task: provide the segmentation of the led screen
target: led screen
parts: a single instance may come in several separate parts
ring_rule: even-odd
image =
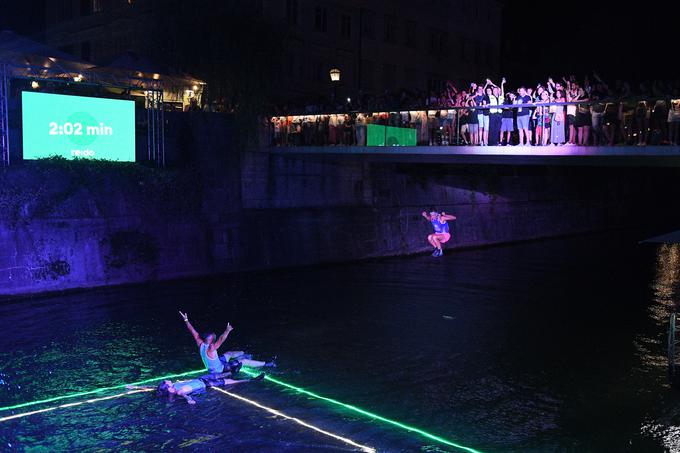
[[[56,156],[60,156],[69,159],[81,158],[100,159],[131,162],[135,160],[135,109],[133,101],[30,92],[22,92],[23,157],[28,160]]]

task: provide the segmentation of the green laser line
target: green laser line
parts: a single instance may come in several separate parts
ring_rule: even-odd
[[[207,369],[202,369],[181,373],[168,375],[160,377],[152,378],[128,384],[122,384],[114,386],[106,387],[83,392],[69,394],[57,397],[23,403],[10,406],[0,407],[0,412],[15,409],[36,405],[62,400],[82,396],[105,392],[105,391],[123,388],[129,385],[138,385],[161,380],[177,378],[199,373],[205,373]]]
[[[469,453],[482,453],[481,451],[461,445],[452,441],[430,433],[418,428],[404,424],[399,422],[342,402],[331,398],[325,397],[315,393],[295,386],[271,377],[268,374],[264,379],[266,380],[294,391],[298,393],[313,397],[344,408],[368,417],[420,435],[424,437]],[[257,373],[243,368],[241,371],[251,376],[257,375]]]
[[[415,427],[407,425],[351,405],[315,393],[295,386],[266,375],[265,380],[294,391],[347,409],[370,418],[392,425],[404,430],[418,434],[424,437],[469,453],[482,453],[481,451],[465,446]],[[123,388],[129,385],[136,385],[145,384],[150,382],[187,376],[200,373],[205,373],[207,369],[201,369],[182,373],[172,374],[164,376],[152,378],[128,384],[123,384],[112,386],[45,399],[10,406],[0,407],[0,412],[72,398]],[[257,375],[258,373],[245,369],[241,370],[246,374],[253,376]]]

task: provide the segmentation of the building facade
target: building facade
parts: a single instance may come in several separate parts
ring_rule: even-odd
[[[358,0],[248,0],[252,14],[279,30],[285,30],[283,53],[279,70],[281,93],[286,96],[328,95],[331,89],[329,70],[337,67],[341,72],[340,86],[343,92],[381,93],[385,90],[439,90],[448,79],[457,84],[498,76],[501,47],[501,4],[494,0],[431,0],[420,2],[400,0],[376,0],[369,2]],[[156,40],[151,37],[163,32],[161,13],[168,14],[169,3],[158,0],[57,0],[46,3],[47,28],[44,38],[48,44],[94,63],[102,63],[125,51],[133,51],[159,61],[166,61]],[[211,1],[204,0],[196,7],[205,8]]]

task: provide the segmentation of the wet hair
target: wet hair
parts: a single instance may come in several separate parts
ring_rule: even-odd
[[[213,340],[217,338],[216,334],[213,332],[208,332],[204,334],[204,340],[207,341],[210,336],[212,336],[214,337]]]
[[[167,381],[162,381],[158,386],[157,388],[157,392],[162,395],[165,395],[169,393],[169,388],[172,386],[165,382]]]

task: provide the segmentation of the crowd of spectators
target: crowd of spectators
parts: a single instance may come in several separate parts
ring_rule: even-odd
[[[619,81],[609,85],[595,73],[579,81],[573,76],[551,79],[534,87],[518,86],[510,90],[504,78],[498,85],[489,79],[482,83],[472,83],[463,90],[448,82],[441,93],[386,92],[380,96],[359,95],[355,100],[348,98],[341,104],[320,100],[302,105],[284,107],[263,122],[267,142],[275,146],[366,145],[366,126],[373,124],[416,129],[417,145],[427,146],[446,145],[508,146],[521,145],[541,146],[556,145],[602,146],[627,145],[678,145],[680,138],[680,82],[642,82],[634,88],[630,83]]]

